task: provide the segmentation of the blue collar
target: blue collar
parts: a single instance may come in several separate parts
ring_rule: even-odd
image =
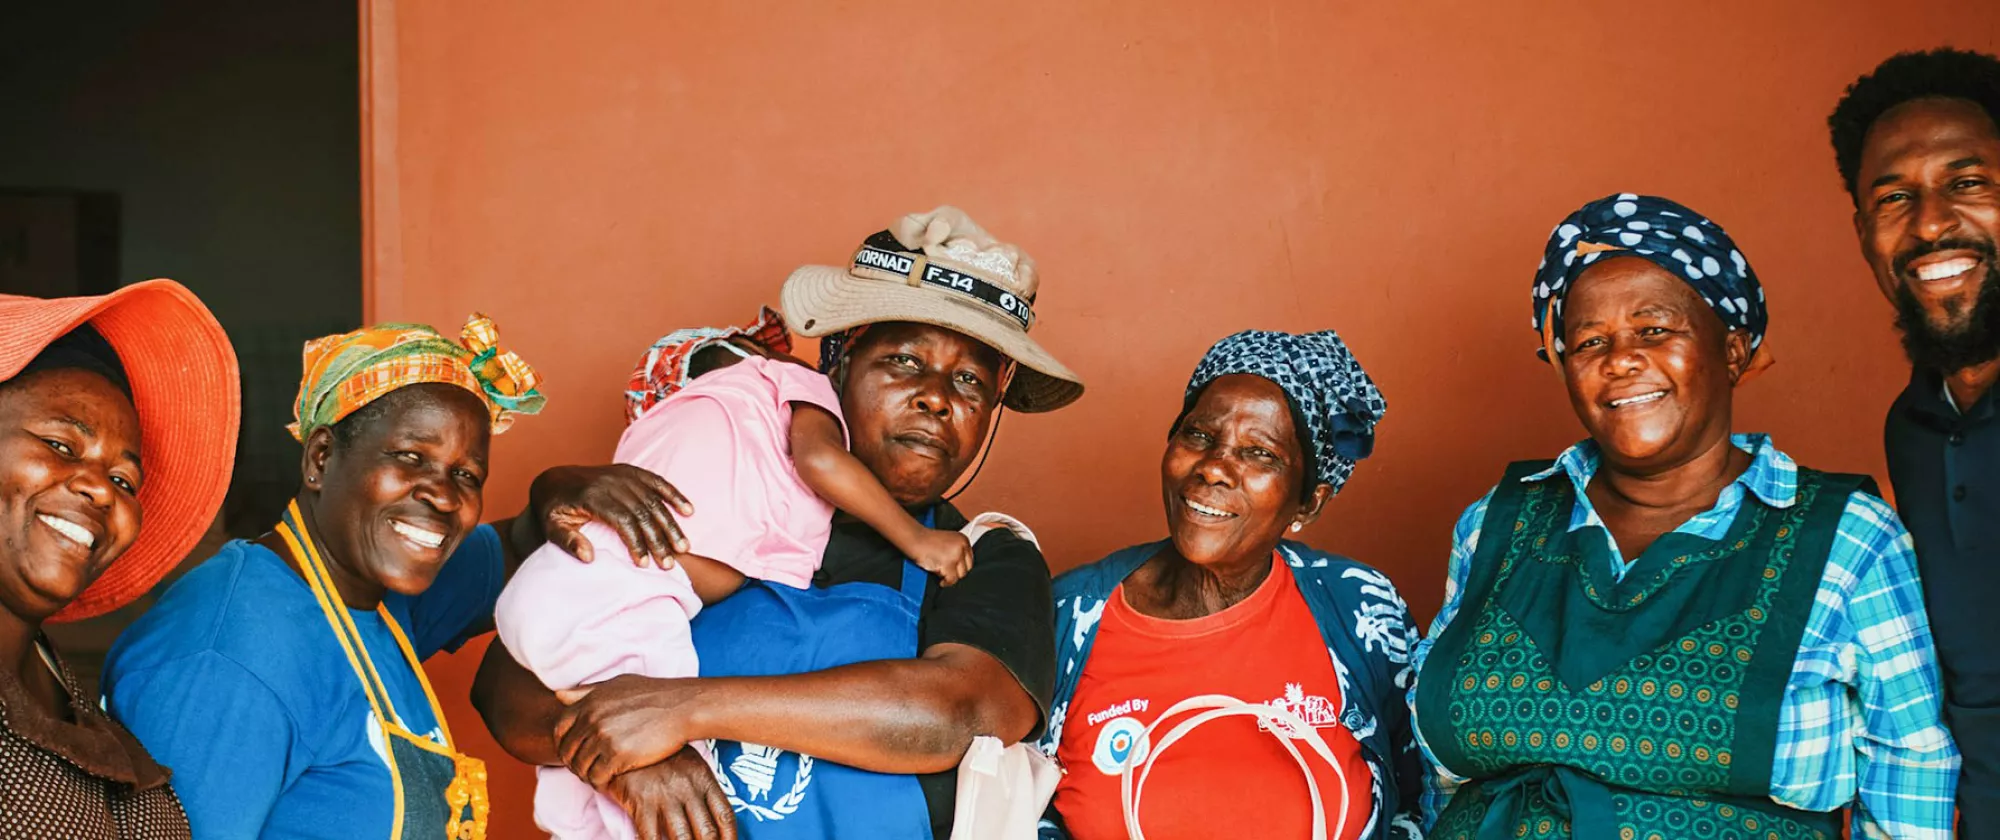
[[[1798,496],[1797,463],[1773,445],[1768,434],[1737,434],[1730,437],[1732,445],[1753,456],[1753,464],[1734,482],[1773,508],[1790,508]],[[1566,449],[1549,468],[1522,478],[1523,483],[1542,481],[1566,472],[1580,497],[1601,464],[1601,452],[1594,440],[1586,439]]]

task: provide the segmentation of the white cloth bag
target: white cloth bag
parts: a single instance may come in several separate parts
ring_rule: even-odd
[[[958,768],[952,840],[1035,840],[1039,821],[1062,775],[1055,762],[1030,744],[1005,745],[996,737],[980,736],[973,740]],[[974,516],[962,532],[975,544],[987,531],[1005,529],[1040,547],[1037,539],[1024,523],[1004,514],[989,512]]]
[[[1054,761],[1029,744],[1019,743],[1008,746],[992,736],[976,736],[958,768],[956,805],[951,840],[1035,840],[1037,827],[1062,775]]]

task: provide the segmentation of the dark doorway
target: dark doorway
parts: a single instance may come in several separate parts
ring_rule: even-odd
[[[207,543],[190,560],[197,563],[226,537],[252,536],[267,529],[296,485],[298,449],[286,433],[305,339],[357,326],[361,312],[361,243],[358,10],[352,0],[80,0],[0,5],[0,292],[43,295],[100,293],[112,286],[154,277],[178,279],[205,300],[231,336],[243,368],[243,428],[229,500]],[[94,682],[98,663],[116,633],[151,602],[149,598],[113,616],[51,630],[74,666]]]

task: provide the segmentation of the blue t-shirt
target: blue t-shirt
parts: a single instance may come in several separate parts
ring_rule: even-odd
[[[109,653],[102,681],[106,706],[172,774],[172,784],[187,812],[195,836],[202,838],[344,838],[389,836],[393,817],[393,792],[380,737],[367,696],[307,583],[276,554],[255,543],[236,541],[176,582],[156,605],[123,633]],[[389,592],[382,602],[403,628],[419,659],[464,643],[470,630],[488,627],[505,575],[500,535],[483,525],[466,539],[424,594],[413,598]],[[442,743],[442,734],[419,682],[385,623],[375,611],[349,610],[404,727]]]

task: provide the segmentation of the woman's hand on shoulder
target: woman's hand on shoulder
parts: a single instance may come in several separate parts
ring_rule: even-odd
[[[664,569],[673,567],[673,556],[687,552],[690,546],[675,517],[693,515],[693,505],[672,484],[650,471],[631,465],[615,464],[598,466],[559,466],[543,471],[531,485],[528,517],[541,528],[542,537],[584,562],[595,560],[589,541],[582,534],[583,525],[595,520],[614,528],[636,562],[650,561]]]
[[[659,763],[680,751],[688,744],[688,713],[699,690],[699,680],[653,678],[627,674],[588,686],[556,692],[566,707],[555,723],[556,757],[578,777],[601,790],[618,775]]]

